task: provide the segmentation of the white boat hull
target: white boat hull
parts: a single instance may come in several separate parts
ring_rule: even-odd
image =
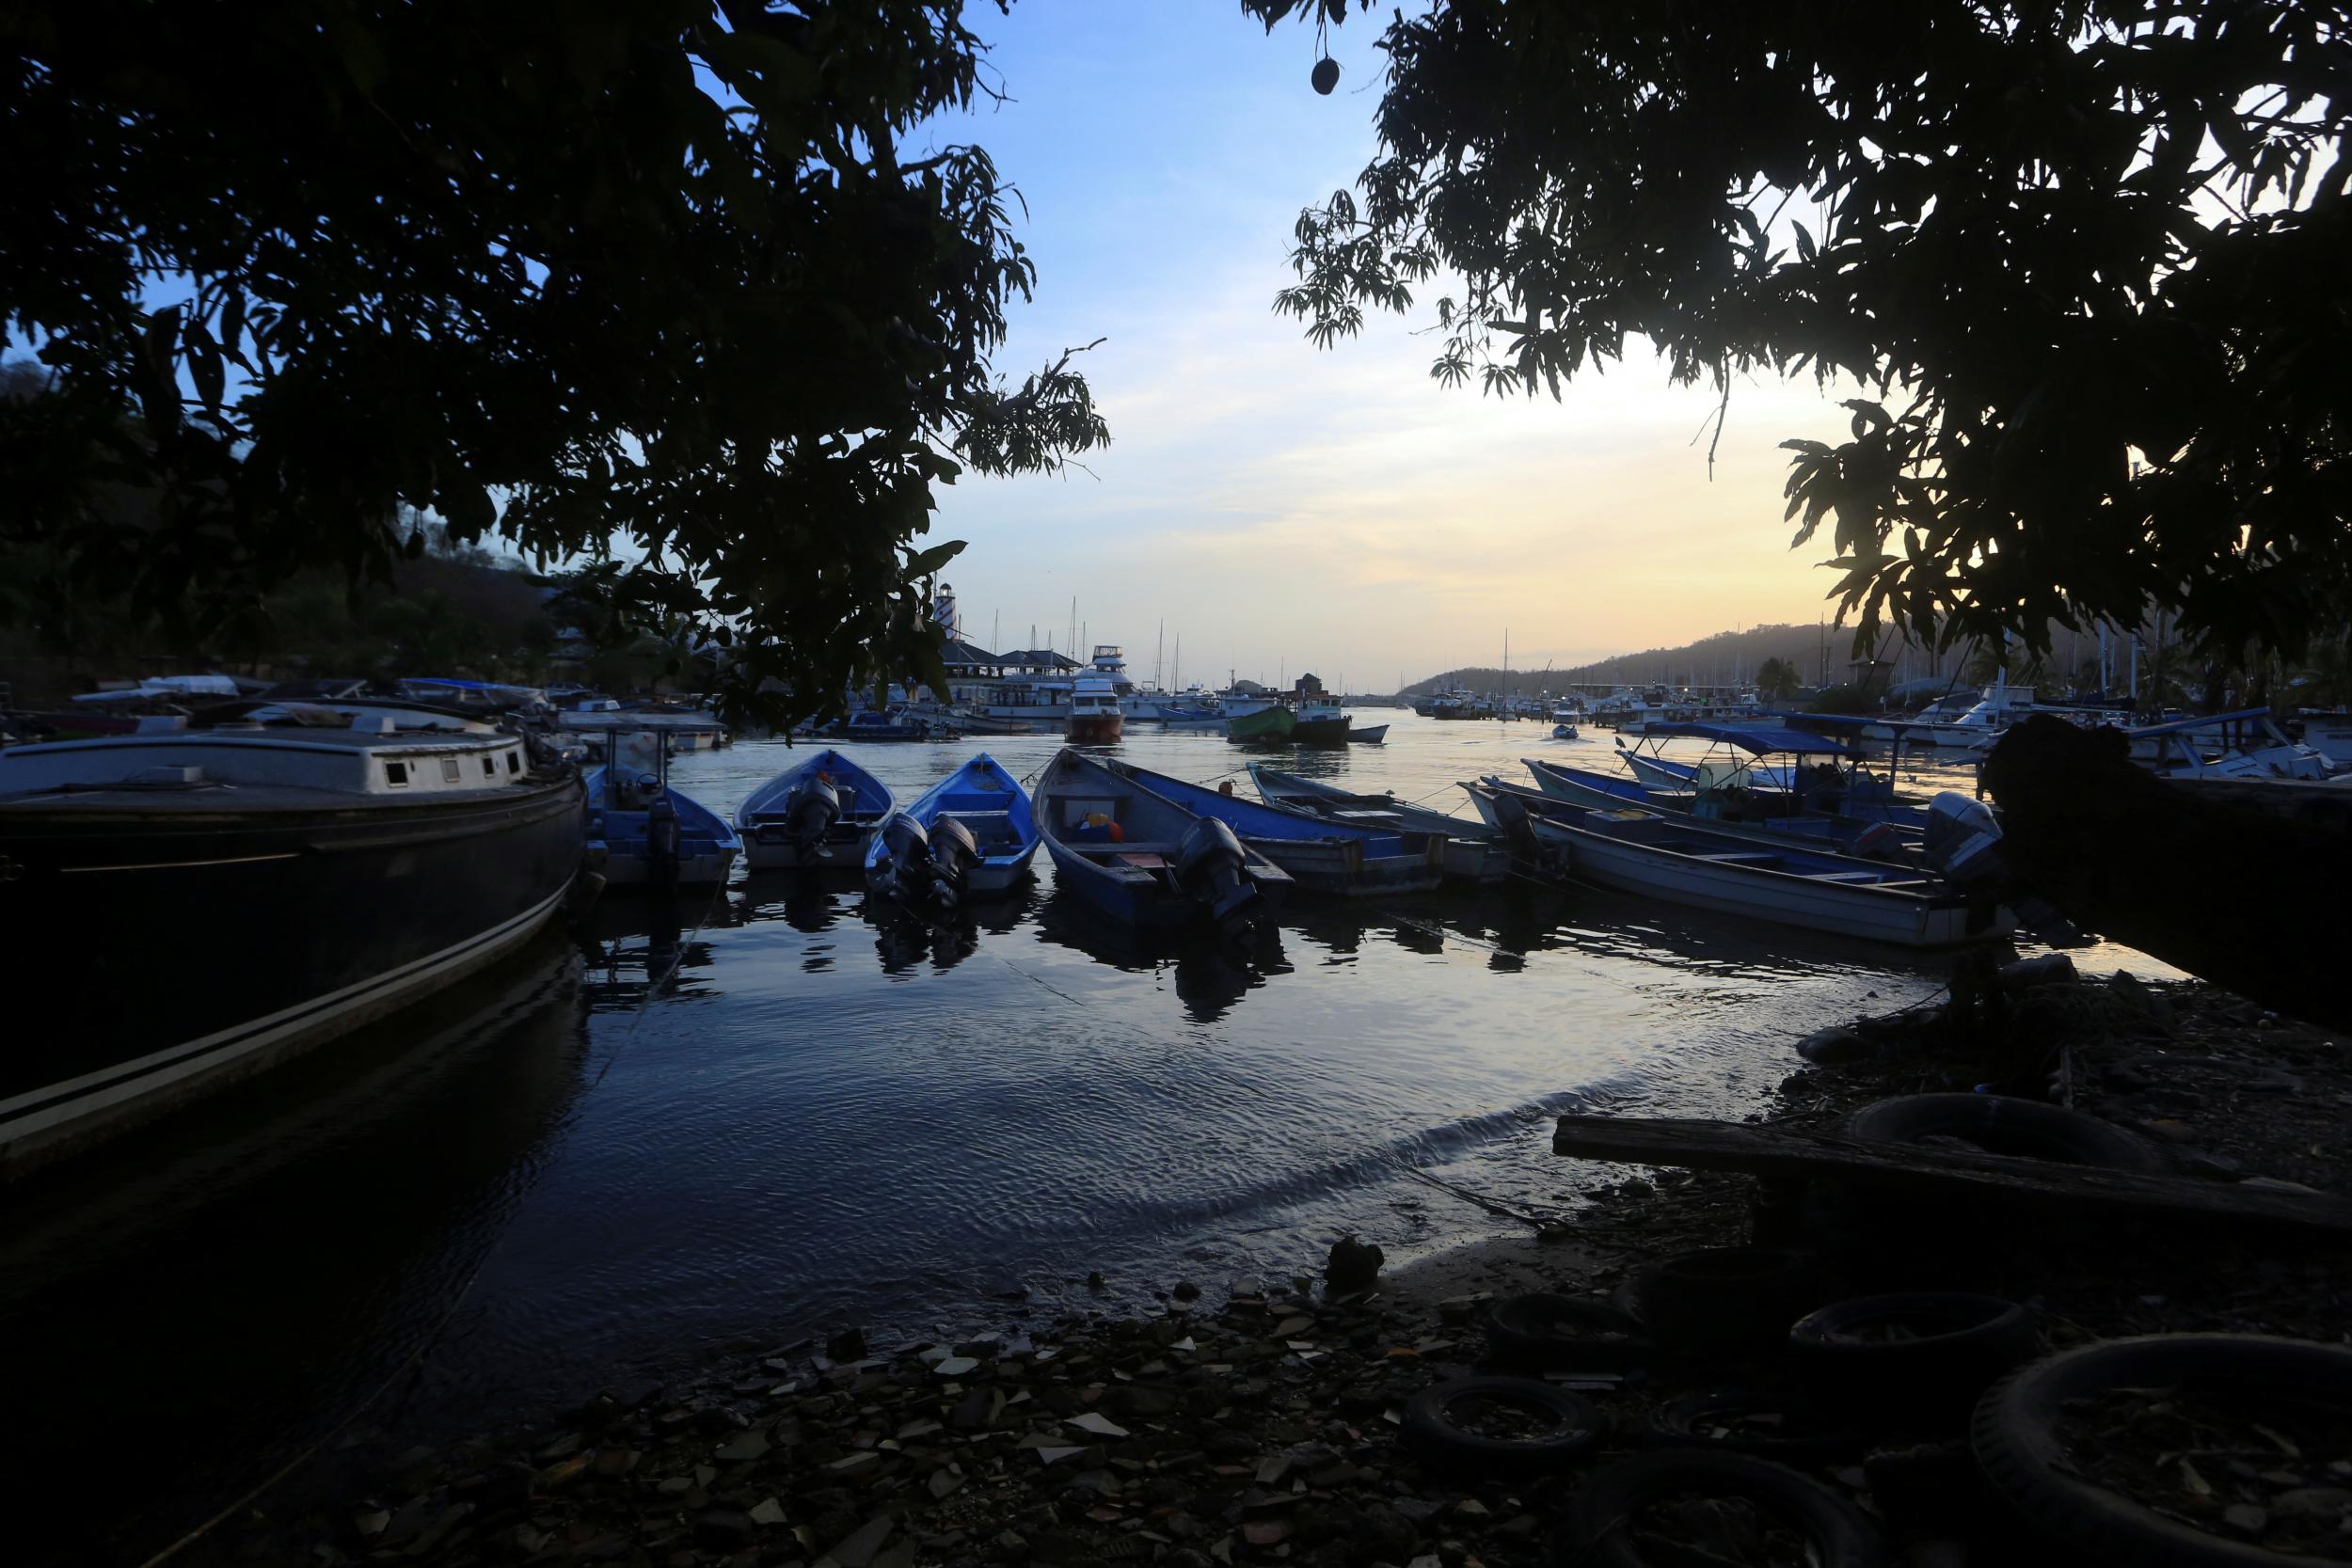
[[[1933,900],[1870,886],[1845,886],[1800,875],[1732,868],[1705,859],[1619,840],[1531,814],[1529,823],[1539,839],[1567,851],[1570,874],[1604,887],[1724,913],[1837,935],[1920,949],[1947,947],[2003,934],[2014,926],[2005,911],[1981,929],[1969,929],[1970,910],[1963,903]],[[1494,821],[1486,797],[1476,797],[1482,815]]]

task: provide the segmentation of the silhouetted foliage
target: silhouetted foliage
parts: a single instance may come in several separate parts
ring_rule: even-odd
[[[1843,441],[1795,440],[1787,494],[1800,546],[1830,522],[1843,612],[1858,612],[1865,641],[1883,615],[1951,642],[2011,627],[2040,647],[2051,623],[2138,622],[2149,604],[2178,610],[2182,626],[2294,654],[2352,583],[2347,440],[2352,440],[2352,161],[2338,157],[2352,49],[2344,6],[2232,0],[1672,6],[1581,6],[1426,0],[1386,25],[1377,153],[1357,183],[1298,220],[1293,285],[1277,299],[1323,345],[1360,330],[1366,307],[1407,310],[1416,289],[1438,283],[1438,380],[1534,393],[1622,356],[1629,336],[1652,340],[1677,380],[1724,388],[1755,367],[1867,383]],[[1346,0],[1242,0],[1269,27],[1292,14],[1340,23]]]
[[[461,542],[499,534],[544,562],[588,555],[615,646],[644,626],[689,620],[732,651],[721,697],[772,718],[827,704],[876,671],[937,673],[921,585],[960,546],[921,546],[937,485],[968,466],[988,473],[1049,470],[1107,437],[1068,355],[1014,388],[993,372],[1009,301],[1030,291],[1035,269],[1008,225],[1009,187],[976,146],[902,159],[898,141],[929,117],[974,101],[981,46],[955,0],[762,5],[731,0],[577,0],[554,9],[505,0],[259,0],[231,7],[0,2],[0,319],[52,373],[35,395],[0,398],[0,545],[52,552],[51,597],[118,595],[188,638],[266,610],[266,594],[310,566],[379,580],[423,548],[412,510],[431,507]],[[792,682],[796,699],[755,699],[765,676]]]

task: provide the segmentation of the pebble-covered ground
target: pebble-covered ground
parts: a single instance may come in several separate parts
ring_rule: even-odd
[[[1172,1282],[1161,1308],[1140,1319],[1072,1318],[956,1342],[868,1347],[856,1330],[714,1369],[700,1384],[604,1395],[551,1424],[378,1463],[333,1506],[276,1512],[265,1497],[186,1554],[195,1560],[475,1564],[566,1561],[831,1568],[1310,1564],[1319,1568],[1494,1568],[1555,1561],[1562,1519],[1598,1464],[1656,1442],[1650,1413],[1675,1396],[1777,1377],[1769,1364],[1673,1361],[1551,1375],[1596,1402],[1607,1430],[1587,1452],[1546,1474],[1518,1478],[1409,1442],[1412,1396],[1488,1361],[1487,1314],[1497,1296],[1535,1288],[1603,1300],[1647,1259],[1749,1240],[1759,1208],[1744,1178],[1640,1171],[1602,1190],[1573,1221],[1347,1294],[1325,1280]],[[2344,1192],[2352,1055],[2331,1037],[2198,987],[2149,988],[2127,980],[2031,992],[1965,1028],[1998,1032],[1994,1051],[1962,1049],[1958,1023],[1926,1008],[1813,1046],[1767,1115],[1817,1127],[1884,1095],[1969,1087],[1987,1070],[2055,1069],[2077,1105],[2163,1141],[2191,1171],[2220,1182],[2256,1178]],[[2344,1250],[2301,1238],[2052,1221],[1948,1245],[1923,1235],[1831,1237],[1822,1289],[1853,1291],[1933,1282],[1995,1291],[2032,1308],[2046,1349],[2124,1333],[2229,1327],[2343,1340],[2352,1286]],[[1951,1511],[1948,1444],[1821,1463],[1812,1470],[1920,1561],[1994,1562]],[[1780,1565],[1787,1540],[1714,1516],[1680,1561]]]

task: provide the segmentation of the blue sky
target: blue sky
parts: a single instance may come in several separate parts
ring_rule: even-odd
[[[1066,346],[1108,338],[1086,361],[1115,444],[1068,479],[966,480],[944,492],[934,535],[970,541],[950,573],[974,640],[1026,643],[1031,625],[1063,646],[1073,594],[1090,640],[1121,641],[1148,675],[1159,626],[1183,634],[1184,679],[1315,671],[1363,690],[1498,657],[1508,626],[1514,665],[1566,664],[1760,621],[1815,619],[1830,580],[1781,523],[1782,437],[1833,434],[1844,417],[1809,385],[1746,384],[1737,389],[1714,482],[1692,437],[1713,407],[1704,388],[1674,388],[1639,343],[1609,375],[1582,379],[1563,402],[1499,401],[1429,381],[1428,315],[1375,318],[1358,341],[1319,352],[1271,308],[1297,209],[1346,183],[1370,157],[1379,61],[1364,17],[1332,34],[1343,78],[1329,99],[1311,92],[1312,31],[1285,25],[1269,38],[1229,0],[1020,0],[1009,20],[972,7],[1010,104],[988,106],[940,133],[986,146],[1030,209],[1021,233],[1040,269],[1038,301],[1017,311],[1001,368],[1017,378]]]

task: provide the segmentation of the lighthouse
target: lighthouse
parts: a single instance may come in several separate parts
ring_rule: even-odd
[[[945,636],[953,639],[960,639],[961,635],[961,622],[954,592],[951,586],[942,583],[934,595],[931,613],[933,621],[944,628]]]

